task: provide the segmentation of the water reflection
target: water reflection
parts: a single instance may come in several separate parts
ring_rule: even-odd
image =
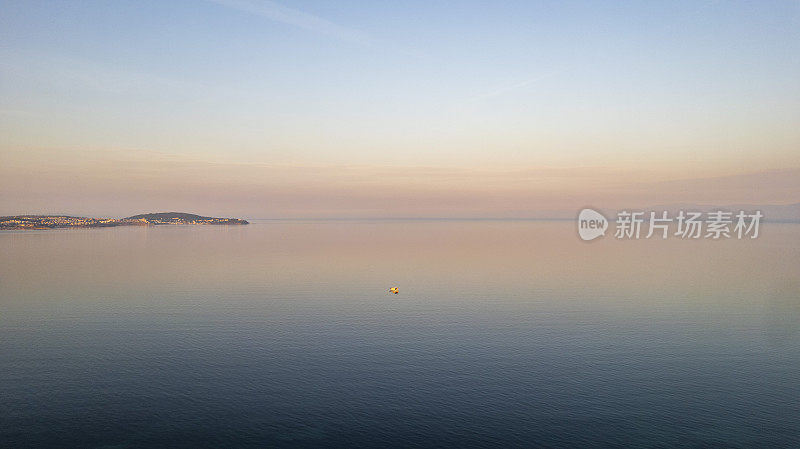
[[[719,241],[646,240],[581,242],[571,222],[501,221],[361,221],[303,222],[258,221],[249,226],[128,228],[0,233],[0,446],[201,446],[442,445],[525,446],[584,445],[792,446],[800,443],[799,377],[800,347],[797,269],[800,264],[800,225],[765,223],[760,239]],[[399,295],[387,293],[390,286],[399,286]]]

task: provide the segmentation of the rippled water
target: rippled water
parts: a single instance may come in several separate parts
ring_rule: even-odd
[[[573,223],[524,221],[257,221],[245,227],[172,227],[47,231],[0,232],[0,447],[258,447],[463,446],[528,447],[800,447],[800,225],[764,223],[760,239],[737,241],[578,241]],[[386,292],[392,285],[401,288],[397,296]]]

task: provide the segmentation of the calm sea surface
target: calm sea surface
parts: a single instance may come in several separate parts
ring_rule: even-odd
[[[800,447],[800,225],[766,223],[757,240],[700,241],[660,240],[619,241],[608,237],[589,243],[579,241],[572,222],[502,221],[258,221],[242,227],[172,227],[0,232],[0,447],[467,447]],[[398,285],[398,296],[386,291]]]

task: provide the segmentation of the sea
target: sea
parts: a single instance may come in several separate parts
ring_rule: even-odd
[[[763,222],[757,239],[617,239],[610,234],[590,242],[580,241],[573,221],[497,220],[252,220],[248,226],[169,226],[0,232],[0,448],[358,448],[362,447],[631,448],[800,448],[800,224]]]

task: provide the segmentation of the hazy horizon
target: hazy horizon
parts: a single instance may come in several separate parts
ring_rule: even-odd
[[[800,169],[786,168],[720,176],[688,178],[662,172],[615,169],[606,167],[554,168],[522,167],[518,168],[458,167],[294,166],[248,163],[213,163],[171,155],[151,154],[115,159],[106,152],[94,153],[93,157],[58,160],[63,155],[43,152],[38,162],[28,165],[20,158],[0,166],[2,215],[33,213],[64,213],[92,216],[125,216],[135,213],[166,211],[180,211],[211,215],[226,215],[259,218],[399,218],[407,217],[460,218],[547,218],[572,216],[582,207],[591,205],[604,209],[647,208],[659,205],[794,205],[800,198]]]

